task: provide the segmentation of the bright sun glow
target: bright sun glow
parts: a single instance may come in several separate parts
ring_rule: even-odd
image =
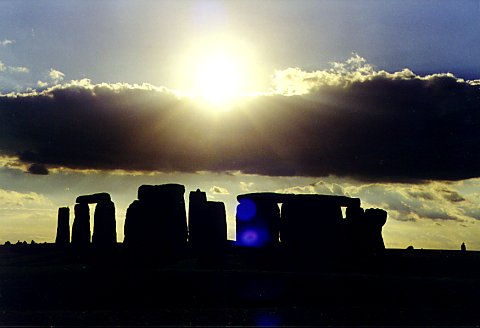
[[[242,74],[241,65],[232,58],[222,54],[216,54],[204,59],[199,65],[195,74],[195,78],[194,93],[210,103],[217,105],[223,105],[231,101],[236,97],[240,96],[246,83]]]
[[[237,102],[241,97],[251,93],[257,88],[258,80],[258,74],[252,52],[252,47],[229,36],[211,37],[196,40],[189,49],[187,49],[179,59],[178,84],[181,90],[207,105],[206,107],[216,110],[222,110]]]

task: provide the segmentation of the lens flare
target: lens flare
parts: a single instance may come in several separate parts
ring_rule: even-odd
[[[237,219],[243,221],[248,221],[255,217],[256,213],[256,206],[254,202],[252,200],[248,199],[242,199],[237,207]]]
[[[258,241],[258,237],[259,237],[257,232],[253,230],[248,230],[243,233],[241,238],[242,244],[250,246],[256,245]]]
[[[240,233],[240,238],[236,241],[240,246],[255,247],[261,247],[265,245],[268,240],[268,234],[267,230],[263,227],[252,227],[247,229],[246,229]]]

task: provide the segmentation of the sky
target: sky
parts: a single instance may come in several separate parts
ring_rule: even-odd
[[[383,232],[386,247],[394,248],[458,249],[463,241],[469,249],[480,250],[480,1],[187,1],[6,1],[0,1],[0,243],[21,241],[54,242],[58,206],[73,206],[78,195],[108,191],[116,205],[118,241],[122,241],[125,213],[141,184],[182,183],[187,193],[198,188],[207,192],[208,199],[226,202],[229,239],[234,239],[236,194],[265,191],[343,195],[361,198],[363,208],[380,207],[389,213]]]

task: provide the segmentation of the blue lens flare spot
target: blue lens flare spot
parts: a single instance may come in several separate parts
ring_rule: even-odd
[[[242,199],[237,207],[237,211],[236,216],[238,220],[245,221],[251,220],[256,214],[256,205],[252,200],[248,199]]]
[[[242,234],[241,239],[242,244],[248,246],[255,246],[258,242],[259,236],[257,232],[253,230],[247,230]]]
[[[262,227],[252,227],[241,232],[239,241],[237,240],[241,246],[254,247],[260,247],[265,245],[268,239],[268,234],[266,230],[261,228]]]

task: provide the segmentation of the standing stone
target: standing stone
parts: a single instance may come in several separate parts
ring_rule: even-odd
[[[256,197],[250,198],[241,198],[237,207],[236,220],[236,243],[241,246],[258,247],[264,247],[276,245],[279,241],[280,225],[280,212],[276,201],[268,198]]]
[[[344,233],[342,221],[342,214],[340,206],[331,202],[320,199],[304,198],[300,195],[287,201],[282,206],[282,220],[283,222],[281,236],[282,241],[288,248],[296,253],[308,254],[313,253],[336,253],[342,246],[338,244]]]
[[[75,205],[74,210],[75,216],[72,228],[72,245],[80,247],[84,247],[90,244],[90,238],[91,234],[90,225],[90,218],[89,207],[87,203],[81,203]]]
[[[387,212],[381,209],[368,209],[364,211],[361,207],[349,207],[347,210],[347,216],[346,220],[347,226],[347,235],[349,239],[349,245],[351,253],[367,254],[378,253],[385,249],[385,247],[382,235],[382,228],[387,219]]]
[[[372,208],[365,211],[365,223],[366,227],[365,232],[365,238],[366,248],[369,252],[373,252],[375,253],[383,251],[385,247],[382,235],[382,226],[386,223],[387,217],[387,212],[381,209],[376,208],[374,209]]]
[[[201,191],[198,189],[189,193],[189,203],[188,226],[188,238],[189,242],[194,248],[198,246],[199,243],[201,243],[202,234],[204,229],[202,229],[206,219],[205,216],[205,205],[207,201],[206,193]]]
[[[55,242],[58,245],[68,245],[70,242],[70,237],[69,214],[69,208],[67,207],[62,207],[58,209],[58,217],[57,230]]]
[[[360,253],[365,252],[365,216],[364,209],[359,206],[349,206],[346,210],[346,231],[347,243],[346,247],[350,253]]]
[[[205,235],[204,239],[206,244],[211,246],[211,248],[224,246],[227,240],[227,233],[226,212],[224,202],[219,202],[209,201],[206,203],[205,210],[206,214],[205,217],[208,218],[208,224],[206,224]]]
[[[186,246],[187,238],[187,226],[184,196],[185,189],[183,185],[175,184],[167,184],[163,185],[143,185],[138,188],[138,200],[132,203],[127,211],[127,215],[125,223],[125,245],[131,249],[141,249],[141,251],[159,253],[165,255],[174,254],[180,251]]]
[[[354,206],[360,206],[360,199],[341,196],[305,194],[284,194],[267,192],[265,193],[253,193],[236,196],[238,201],[236,220],[237,236],[237,244],[241,245],[260,246],[274,245],[281,240],[287,247],[307,250],[314,249],[336,250],[343,243],[345,222],[343,222],[341,207]],[[282,212],[280,217],[278,204],[282,204]]]
[[[124,245],[128,247],[139,247],[145,240],[144,235],[148,233],[145,229],[146,223],[144,222],[145,216],[141,214],[142,207],[140,201],[136,200],[131,203],[127,209],[125,222],[124,227]]]
[[[226,244],[227,238],[226,211],[223,202],[217,202],[207,201],[206,193],[198,190],[190,193],[189,200],[189,241],[195,251],[206,256],[219,254],[224,248]]]
[[[92,239],[92,243],[95,247],[104,248],[111,248],[115,246],[117,242],[116,230],[115,209],[114,203],[111,201],[101,201],[95,206],[94,219],[94,229]]]
[[[170,252],[174,253],[183,249],[186,245],[188,234],[185,205],[184,196],[185,189],[183,185],[173,184],[160,185],[155,187],[151,195],[153,199],[147,198],[147,210],[148,214],[152,219],[152,232],[157,235],[152,237],[153,240],[157,239],[157,249],[161,252]]]
[[[278,240],[278,233],[280,229],[280,240],[291,253],[296,256],[302,256],[308,260],[311,256],[319,253],[325,255],[331,254],[336,255],[362,253],[375,253],[385,248],[382,235],[382,227],[385,223],[387,218],[387,212],[380,209],[371,209],[364,211],[360,206],[360,199],[343,196],[304,194],[253,193],[236,196],[239,202],[236,215],[237,245],[262,247],[275,244]],[[346,220],[342,215],[341,207],[346,207]],[[280,216],[278,208],[280,202],[282,206]]]

